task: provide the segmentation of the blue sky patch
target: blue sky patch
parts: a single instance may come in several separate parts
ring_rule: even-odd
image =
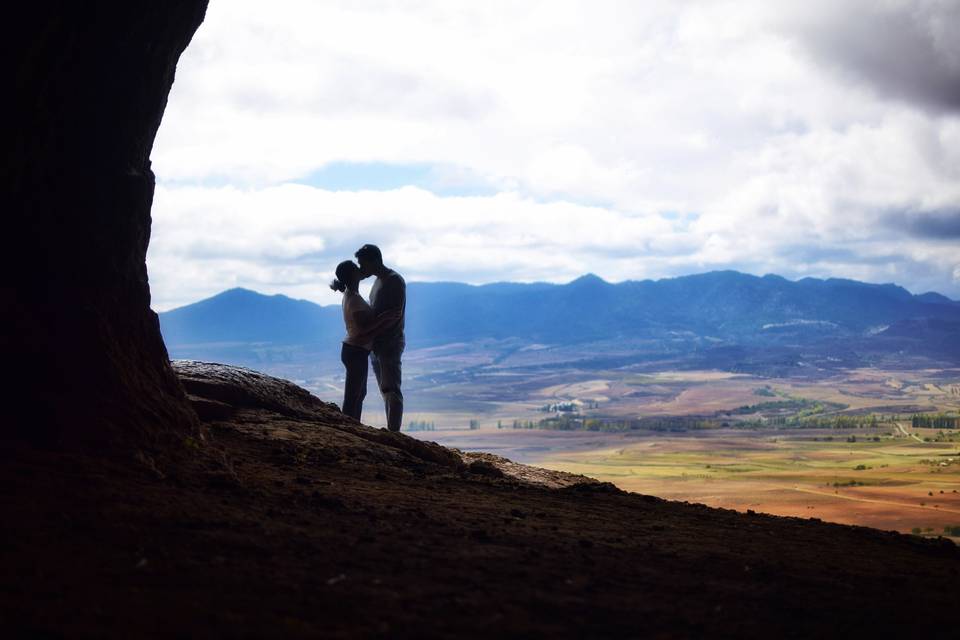
[[[330,191],[387,191],[409,186],[418,187],[442,196],[467,196],[490,195],[496,193],[496,189],[477,175],[465,169],[429,164],[398,164],[374,162],[368,163],[334,162],[294,182]]]

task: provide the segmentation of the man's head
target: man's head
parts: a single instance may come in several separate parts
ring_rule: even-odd
[[[365,278],[378,273],[383,269],[383,263],[381,251],[377,246],[370,244],[364,244],[355,254],[360,267],[361,278]]]

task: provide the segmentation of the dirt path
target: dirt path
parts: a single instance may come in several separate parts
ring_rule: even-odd
[[[915,434],[908,432],[900,422],[895,422],[897,428],[903,436],[912,438],[918,442],[923,442],[923,440]]]

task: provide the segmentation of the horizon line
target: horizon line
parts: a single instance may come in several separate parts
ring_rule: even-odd
[[[629,283],[658,282],[701,276],[729,273],[758,279],[773,278],[784,280],[791,283],[798,283],[808,280],[823,282],[834,281],[849,282],[876,287],[897,287],[916,297],[932,294],[940,296],[954,303],[960,303],[946,295],[933,290],[915,293],[907,288],[894,282],[876,283],[841,277],[827,277],[805,276],[796,280],[774,273],[766,273],[762,276],[733,269],[717,269],[659,278],[629,279],[610,281],[592,272],[585,273],[566,282],[502,280],[480,283],[474,283],[452,280],[409,280],[410,283],[425,284],[439,284],[459,285],[477,288],[500,285],[525,285],[532,286],[539,285],[561,287],[568,286],[586,279],[595,279],[612,287]],[[282,297],[293,301],[310,303],[322,307],[335,306],[335,303],[323,304],[304,298],[295,298],[283,293],[266,293],[242,286],[235,286],[188,303],[162,310],[153,309],[157,313],[167,313],[209,300],[233,291],[244,291],[267,297]]]

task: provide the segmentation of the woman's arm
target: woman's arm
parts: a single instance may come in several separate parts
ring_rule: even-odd
[[[374,338],[388,328],[400,320],[401,316],[401,312],[397,309],[391,309],[371,318],[373,312],[369,310],[358,311],[354,312],[354,318],[363,329],[363,332],[360,337],[365,340]]]
[[[357,305],[363,307],[352,311],[352,318],[354,322],[365,330],[377,320],[377,316],[373,309],[364,303],[363,305]]]

